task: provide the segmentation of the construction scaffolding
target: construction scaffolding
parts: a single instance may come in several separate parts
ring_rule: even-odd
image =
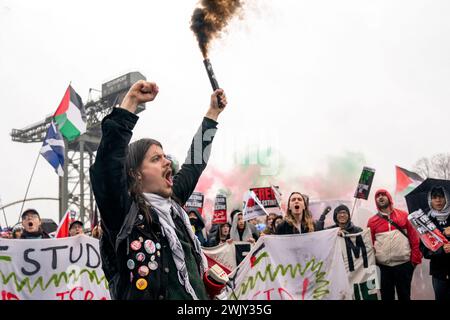
[[[132,72],[102,84],[101,97],[94,101],[89,101],[84,105],[87,118],[87,131],[72,142],[65,141],[65,149],[64,176],[59,178],[59,219],[61,220],[67,209],[70,208],[78,212],[80,220],[84,222],[86,228],[90,228],[90,222],[95,209],[95,202],[89,179],[89,169],[95,159],[95,155],[101,139],[101,122],[104,117],[111,112],[113,108],[121,103],[125,95],[131,86],[137,81],[145,78],[140,72]],[[12,129],[10,134],[13,141],[25,143],[42,143],[54,115],[49,115],[44,120],[21,129]],[[145,105],[138,105],[137,113],[145,110]]]

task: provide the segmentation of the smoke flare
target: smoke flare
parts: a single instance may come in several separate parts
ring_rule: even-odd
[[[242,4],[242,0],[201,0],[200,7],[197,7],[194,11],[191,20],[191,30],[193,31],[197,38],[203,57],[207,59],[209,46],[212,39],[219,37],[221,32],[227,25],[230,20],[239,10]]]

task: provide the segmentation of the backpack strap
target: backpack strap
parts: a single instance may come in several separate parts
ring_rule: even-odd
[[[405,233],[403,229],[389,217],[378,212],[377,215],[381,218],[387,221],[392,225],[407,238],[408,238],[407,234]]]

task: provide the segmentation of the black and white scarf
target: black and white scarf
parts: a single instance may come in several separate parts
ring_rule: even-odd
[[[432,208],[431,203],[431,190],[428,194],[428,202],[430,209],[429,216],[433,217],[434,218],[442,225],[446,224],[446,222],[450,214],[450,204],[449,202],[450,198],[448,193],[446,189],[442,188],[443,190],[446,202],[445,206],[442,210],[438,211]]]
[[[153,193],[144,193],[143,195],[148,202],[155,210],[158,215],[162,230],[163,235],[167,238],[177,269],[178,277],[180,283],[192,297],[195,300],[199,300],[190,282],[187,268],[185,260],[185,255],[181,244],[176,234],[175,228],[175,224],[172,218],[171,211],[180,217],[186,227],[188,233],[194,244],[196,252],[200,255],[202,260],[200,268],[202,276],[207,268],[207,261],[201,249],[201,245],[194,233],[187,214],[181,206],[171,198],[165,198]]]

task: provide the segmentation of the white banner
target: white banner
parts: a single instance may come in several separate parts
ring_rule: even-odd
[[[214,247],[202,247],[203,252],[207,256],[208,262],[211,266],[215,263],[217,263],[228,270],[224,270],[228,273],[236,269],[239,264],[249,252],[251,248],[250,242],[238,241],[233,241],[231,244],[226,242]]]
[[[230,276],[231,282],[231,288],[226,289],[227,299],[244,300],[341,300],[352,299],[352,289],[349,283],[341,251],[338,242],[337,229],[333,229],[298,235],[273,235],[261,237],[244,260]]]
[[[339,241],[345,266],[348,276],[350,284],[353,286],[355,300],[378,300],[378,294],[379,284],[375,261],[375,255],[371,239],[370,229],[364,229],[362,233],[346,235],[343,237],[339,237]]]
[[[23,239],[12,240],[8,239],[0,239],[0,300],[110,300],[107,282],[102,271],[99,247],[99,243],[97,239],[83,235],[74,237],[58,239],[27,240]]]

